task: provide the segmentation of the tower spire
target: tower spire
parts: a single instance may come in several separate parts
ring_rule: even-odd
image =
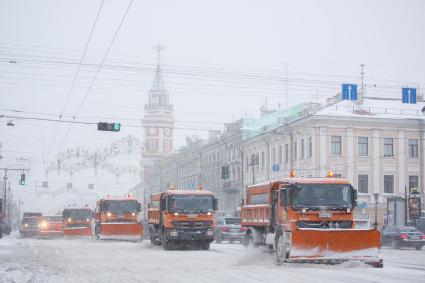
[[[159,44],[158,45],[153,47],[157,52],[157,66],[156,68],[154,80],[152,86],[152,90],[156,90],[165,91],[165,89],[163,81],[162,74],[160,66],[160,54],[164,47]]]

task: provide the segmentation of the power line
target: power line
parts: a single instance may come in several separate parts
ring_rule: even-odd
[[[60,117],[62,117],[67,106],[75,85],[78,75],[80,71],[81,65],[83,62],[94,31],[98,21],[104,2],[104,0],[102,0],[101,4],[100,5],[94,22],[91,29],[88,40],[87,40],[82,54],[76,71],[74,76],[70,87],[66,97],[64,105],[63,105]],[[50,155],[53,145],[53,144],[56,139],[57,132],[59,127],[59,123],[57,123],[52,140],[50,144],[49,149],[47,156],[47,160],[49,160]]]
[[[95,82],[101,68],[117,36],[132,5],[133,1],[134,0],[130,0],[126,10],[117,29],[116,30],[114,35],[103,57],[101,62],[98,67],[94,76],[84,96],[73,117],[77,117],[89,94],[91,89]],[[59,148],[60,152],[67,139],[71,130],[73,124],[71,123],[69,126],[64,139]]]

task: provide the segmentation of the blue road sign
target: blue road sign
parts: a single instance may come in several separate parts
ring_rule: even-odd
[[[402,88],[402,101],[403,103],[407,103],[416,104],[416,93],[417,89],[415,88]]]
[[[365,202],[358,202],[357,207],[361,209],[364,209],[362,208],[366,209],[367,207],[367,203]]]
[[[279,171],[279,165],[278,164],[274,164],[272,167],[272,171],[276,172]]]
[[[342,84],[342,99],[345,100],[357,100],[357,85],[353,84]]]

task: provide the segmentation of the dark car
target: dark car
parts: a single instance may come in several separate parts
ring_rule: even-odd
[[[389,246],[395,249],[398,249],[404,247],[412,247],[417,250],[421,250],[425,245],[425,235],[415,227],[409,227],[390,227],[383,229],[382,234],[382,246]]]
[[[10,235],[11,231],[11,227],[5,223],[0,223],[0,238],[5,235]]]
[[[225,218],[217,220],[215,234],[215,239],[217,243],[219,243],[226,240],[232,243],[236,241],[242,242],[243,239],[246,231],[246,228],[241,226],[241,218],[237,217],[225,217]]]
[[[24,217],[20,226],[20,233],[21,237],[37,237],[39,232],[41,217],[34,216],[30,216],[28,217]]]

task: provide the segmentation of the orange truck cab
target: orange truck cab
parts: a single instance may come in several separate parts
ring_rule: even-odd
[[[152,194],[148,210],[148,215],[149,233],[151,242],[156,245],[162,245],[165,250],[170,250],[182,244],[188,244],[194,247],[208,250],[212,241],[214,240],[215,217],[214,212],[217,208],[218,203],[212,192],[205,190],[177,190],[171,189],[164,192]]]
[[[267,183],[249,186],[247,190],[246,201],[241,210],[241,224],[247,228],[244,240],[244,246],[253,246],[266,245],[276,251],[276,258],[278,262],[339,262],[351,260],[363,261],[376,267],[383,267],[383,262],[378,256],[381,244],[380,232],[376,229],[356,229],[353,214],[356,205],[357,192],[346,179],[335,178],[290,178]]]
[[[78,208],[72,207],[74,208],[68,208],[64,209],[62,217],[63,218],[62,227],[64,236],[68,236],[73,237],[73,236],[86,237],[92,237],[93,212],[90,208],[84,207]]]
[[[141,204],[134,198],[130,196],[129,197],[119,198],[113,198],[109,197],[101,199],[97,202],[95,213],[95,236],[99,239],[120,239],[141,241],[143,236],[143,227],[139,219],[139,213],[141,210]]]

